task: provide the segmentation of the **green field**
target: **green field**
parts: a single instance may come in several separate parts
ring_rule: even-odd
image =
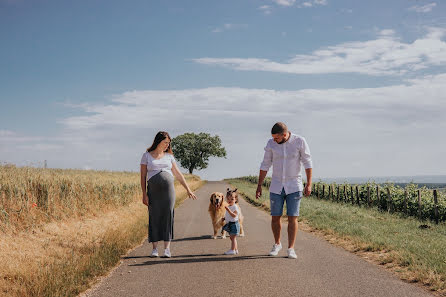
[[[444,222],[438,225],[428,221],[423,221],[410,217],[403,217],[398,214],[346,203],[339,203],[318,199],[314,197],[305,197],[301,204],[300,220],[306,223],[313,229],[326,235],[330,235],[347,242],[355,248],[348,248],[356,252],[369,252],[379,255],[378,259],[379,263],[391,267],[399,274],[401,278],[422,283],[432,290],[446,293],[446,226]],[[267,187],[263,187],[262,197],[258,200],[255,199],[256,183],[242,179],[227,179],[232,186],[237,187],[246,200],[269,211],[269,192]]]

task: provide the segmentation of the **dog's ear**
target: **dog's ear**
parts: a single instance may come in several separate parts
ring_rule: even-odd
[[[216,196],[215,193],[211,193],[213,194],[210,196],[210,202],[213,202],[213,198]]]

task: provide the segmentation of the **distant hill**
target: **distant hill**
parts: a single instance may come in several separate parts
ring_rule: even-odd
[[[405,184],[413,182],[419,184],[446,184],[446,175],[421,175],[417,176],[398,176],[360,177],[349,177],[327,178],[314,178],[315,183],[320,180],[324,182],[329,182],[343,183],[345,182],[353,184],[358,184],[365,183],[369,181],[373,181],[377,183],[381,183],[390,182],[397,184]]]

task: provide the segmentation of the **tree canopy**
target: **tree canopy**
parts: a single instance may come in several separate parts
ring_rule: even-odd
[[[172,139],[171,144],[175,157],[180,163],[182,167],[187,169],[191,175],[194,169],[199,170],[207,168],[209,159],[209,157],[226,157],[226,152],[225,148],[221,146],[221,140],[218,135],[212,136],[207,133],[201,133],[197,134],[193,133],[185,133]]]

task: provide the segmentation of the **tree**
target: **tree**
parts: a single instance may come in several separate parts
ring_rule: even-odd
[[[213,156],[226,158],[226,152],[225,148],[221,146],[221,140],[218,135],[212,136],[207,133],[201,133],[197,134],[193,133],[185,133],[172,139],[171,144],[175,157],[180,163],[182,167],[187,169],[191,175],[194,169],[200,170],[207,168],[209,157]]]

